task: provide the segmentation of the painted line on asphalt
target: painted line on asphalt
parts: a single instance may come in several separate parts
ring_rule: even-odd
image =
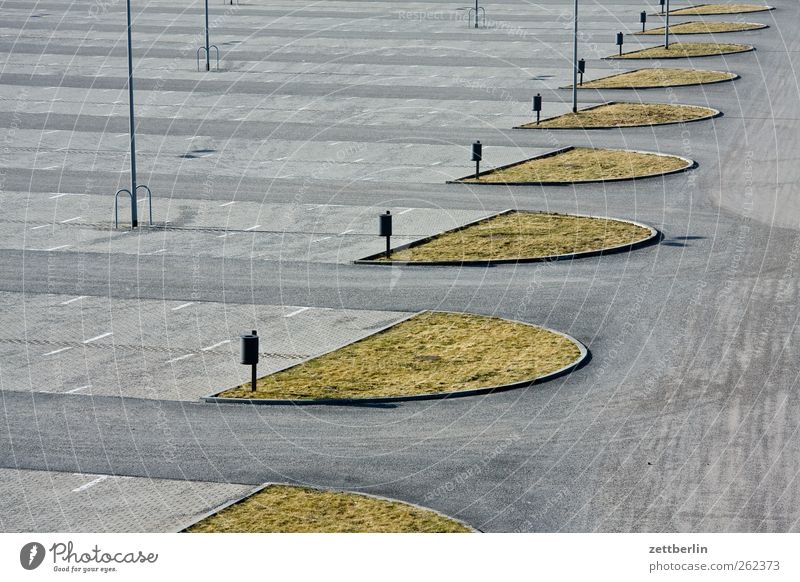
[[[322,242],[323,241],[332,238],[329,236],[328,236],[318,239],[312,241],[312,243]]]
[[[219,207],[224,207],[229,206],[235,204],[235,201],[231,201],[219,205]]]
[[[87,389],[91,387],[91,385],[86,385],[76,388],[72,389],[67,391],[66,393],[70,394],[75,393],[82,390]]]
[[[109,475],[101,475],[95,479],[90,482],[83,485],[72,490],[72,492],[76,493],[81,492],[88,489],[109,478]]]
[[[72,347],[65,347],[63,348],[57,349],[47,353],[43,354],[43,356],[50,356],[67,351],[73,349]]]
[[[258,224],[260,225],[255,225],[245,229],[245,231],[251,231],[261,227],[262,225]]]
[[[86,296],[79,296],[62,302],[61,301],[60,305],[68,305],[74,302],[79,301],[82,299],[88,297]]]
[[[229,340],[224,340],[209,346],[202,348],[201,347],[201,351],[209,351],[221,346],[227,344],[231,342],[231,340],[227,339]]]
[[[187,359],[195,355],[194,353],[189,353],[191,354],[185,354],[181,356],[176,357],[169,360],[165,363],[173,363]]]
[[[60,193],[49,197],[49,199],[56,199],[61,197],[72,196],[84,196],[87,194],[81,193]]]
[[[401,215],[409,212],[415,210],[415,208],[410,208],[405,210],[404,210],[398,213],[397,214],[397,215]]]
[[[104,333],[84,341],[83,342],[84,344],[88,344],[93,342],[104,338],[113,335],[113,332],[108,332]]]
[[[71,245],[62,245],[58,246],[45,249],[42,249],[46,252],[50,252],[60,250],[66,248],[67,248]],[[29,249],[32,250],[38,250],[36,249]]]
[[[170,309],[173,311],[177,311],[185,308],[194,304],[194,302],[188,302],[172,308]]]
[[[310,309],[312,308],[310,307],[302,307],[284,316],[286,318],[292,317]]]
[[[350,233],[354,231],[354,229],[349,229],[344,231],[340,233],[339,232],[339,236],[344,235]]]
[[[81,216],[77,216],[64,220],[60,221],[60,224],[64,224],[78,220],[82,218]]]
[[[40,225],[35,227],[30,228],[30,230],[36,230],[44,228],[51,225],[45,224],[44,225]]]

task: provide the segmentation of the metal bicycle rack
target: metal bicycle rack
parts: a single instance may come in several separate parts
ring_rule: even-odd
[[[115,228],[118,228],[119,221],[118,218],[118,198],[120,194],[124,193],[129,195],[132,206],[139,204],[136,198],[128,188],[124,188],[117,191],[115,195],[115,203],[114,207],[115,211]],[[149,218],[149,225],[153,226],[152,215],[152,193],[148,186],[144,185],[137,185],[135,189],[136,193],[141,188],[147,190]]]
[[[216,51],[216,68],[219,69],[219,56],[220,54],[219,49],[216,45],[212,44],[207,47],[199,47],[196,52],[197,70],[200,71],[200,61],[202,52],[206,50],[207,61],[206,66],[206,70],[209,71],[210,69],[210,54],[207,53],[212,49]]]

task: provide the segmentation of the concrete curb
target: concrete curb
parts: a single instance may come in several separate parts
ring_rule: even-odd
[[[523,322],[504,318],[496,318],[506,321],[540,329],[562,336],[577,346],[580,352],[578,358],[569,364],[548,374],[532,379],[501,385],[456,391],[436,393],[428,393],[416,395],[361,398],[290,399],[256,399],[219,397],[220,392],[200,399],[206,403],[221,404],[256,405],[337,405],[352,406],[447,399],[487,394],[506,391],[536,385],[566,375],[588,362],[589,352],[585,345],[570,335],[552,329]],[[425,313],[431,310],[423,310],[376,332],[382,331],[420,314]],[[300,365],[315,358],[311,358],[285,369]],[[442,313],[455,313],[444,311],[436,311]]]
[[[614,149],[614,151],[620,151],[676,158],[686,162],[684,167],[673,170],[629,177],[554,182],[550,181],[538,182],[469,182],[465,181],[474,178],[474,174],[446,182],[446,184],[465,184],[471,186],[570,186],[578,184],[590,184],[616,182],[632,180],[637,180],[681,173],[697,167],[697,162],[684,157],[671,154],[664,154],[656,152],[626,149]],[[478,174],[482,176],[529,162],[533,160],[547,158],[573,150],[576,146],[568,146],[550,152],[487,170]]]
[[[712,12],[701,14],[677,14],[676,12],[693,8],[697,8],[711,5],[709,4],[698,4],[687,7],[679,8],[670,11],[670,16],[690,16],[694,17],[701,16],[722,16],[740,14],[751,14],[775,10],[775,8],[771,6],[765,6],[758,10],[738,12]],[[662,17],[666,15],[659,12],[655,12],[648,15],[653,16]]]
[[[443,518],[450,520],[466,527],[473,533],[483,533],[482,531],[459,519],[453,517],[431,508],[405,501],[373,494],[340,489],[336,488],[300,485],[294,483],[278,482],[266,482],[253,489],[245,495],[216,507],[195,520],[179,529],[176,533],[191,533],[186,531],[194,525],[232,506],[240,503],[271,486],[287,486],[311,489],[319,491],[339,493],[344,493],[361,496],[383,501],[402,504],[433,513]]]
[[[685,120],[653,123],[632,125],[614,125],[583,127],[549,127],[533,126],[529,127],[525,125],[517,126],[511,128],[517,130],[547,130],[551,131],[572,130],[581,130],[585,131],[594,130],[621,129],[625,129],[641,127],[654,127],[690,123],[712,119],[721,116],[722,112],[716,109],[704,106],[687,106],[690,107],[699,107],[707,110],[709,113],[701,117]],[[590,111],[604,106],[620,104],[638,104],[626,102],[610,101],[587,107],[579,111]],[[541,120],[544,122],[562,117],[569,114],[569,113]],[[671,105],[680,107],[686,105],[680,104],[668,104],[656,103],[656,105]]]
[[[486,267],[498,265],[520,264],[579,259],[626,252],[645,247],[658,242],[662,234],[656,229],[646,224],[626,219],[590,215],[574,214],[563,214],[567,216],[613,220],[631,224],[651,230],[651,234],[647,238],[631,243],[626,243],[611,247],[558,255],[552,255],[541,257],[528,257],[501,259],[490,259],[455,261],[379,261],[378,258],[384,256],[383,251],[352,262],[356,264],[378,266],[448,266],[471,267]],[[420,246],[441,235],[459,231],[484,221],[513,212],[514,210],[508,209],[486,218],[481,219],[450,230],[396,247],[391,251],[398,251]],[[543,212],[527,212],[531,213],[556,214]]]
[[[710,54],[686,56],[682,55],[669,56],[649,57],[640,58],[628,56],[644,52],[652,48],[657,48],[664,45],[657,45],[654,47],[649,47],[626,53],[622,55],[613,55],[606,57],[602,57],[603,60],[657,60],[680,59],[690,59],[716,57],[751,52],[755,51],[755,47],[750,45],[741,45],[745,48]]]
[[[702,85],[708,85],[734,81],[740,79],[740,75],[724,71],[707,71],[705,72],[728,73],[734,75],[727,79],[721,79],[712,81],[674,85],[645,85],[625,87],[587,87],[579,85],[577,89],[582,90],[608,91],[619,90],[636,90],[661,89],[687,87]],[[652,69],[653,68],[641,68],[614,74],[587,82],[591,82],[614,78],[623,75],[640,71]],[[572,85],[559,87],[559,89],[572,89]],[[667,68],[662,70],[671,70]]]
[[[751,28],[735,30],[727,30],[708,32],[710,31],[702,32],[670,32],[670,35],[677,35],[686,36],[704,34],[712,34],[741,33],[762,30],[770,27],[769,25],[758,23],[749,22],[739,23],[732,22],[728,24],[742,24],[751,25]],[[664,32],[663,27],[659,32],[652,32],[648,31],[642,32],[636,32],[632,35],[643,36],[663,36]],[[674,24],[675,27],[688,24],[692,24],[706,22],[691,20],[689,21],[683,21],[677,24]],[[655,31],[659,29],[651,29]]]

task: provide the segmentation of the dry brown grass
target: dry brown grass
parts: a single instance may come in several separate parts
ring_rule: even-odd
[[[754,30],[765,28],[763,24],[743,22],[724,22],[702,21],[687,22],[676,24],[670,26],[670,34],[705,34],[735,32]],[[663,35],[665,30],[664,27],[659,27],[635,34],[644,35]]]
[[[434,512],[400,502],[378,499],[353,493],[317,490],[303,487],[280,485],[271,485],[243,500],[189,527],[185,531],[193,533],[461,533],[472,531],[461,523]]]
[[[512,212],[487,219],[463,229],[444,233],[419,246],[392,253],[389,260],[404,261],[454,261],[527,258],[544,257],[603,249],[642,241],[651,235],[651,230],[627,222],[610,219],[532,212]]]
[[[555,155],[537,158],[506,168],[481,175],[477,181],[474,177],[462,180],[468,183],[570,183],[591,181],[625,179],[654,175],[686,168],[689,164],[683,159],[673,156],[622,150],[577,147]]]
[[[576,360],[580,353],[578,346],[567,338],[541,328],[486,316],[433,312],[425,312],[390,328],[328,354],[313,359],[292,368],[258,379],[256,392],[251,392],[248,384],[226,391],[219,396],[236,398],[283,399],[358,398],[404,396],[475,389],[531,380],[560,369]]]
[[[682,86],[716,82],[734,79],[737,75],[727,72],[686,69],[652,68],[623,73],[587,82],[578,87],[587,89],[608,88],[634,88]]]
[[[753,48],[748,45],[729,43],[681,43],[678,42],[670,44],[668,49],[663,46],[652,47],[647,49],[626,53],[621,56],[615,55],[608,58],[621,59],[641,59],[695,57],[730,54],[748,51]]]
[[[773,8],[764,5],[740,3],[732,4],[706,4],[684,8],[671,10],[669,14],[676,15],[713,15],[758,12],[770,10]]]
[[[585,129],[609,127],[631,127],[692,121],[713,116],[717,111],[706,107],[670,104],[648,103],[613,103],[580,111],[576,113],[570,113],[542,121],[539,125],[535,123],[524,124],[522,128],[534,128]]]

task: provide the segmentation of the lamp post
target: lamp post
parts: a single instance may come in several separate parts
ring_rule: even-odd
[[[131,7],[130,0],[127,0],[127,49],[128,71],[129,117],[129,127],[131,162],[131,182],[130,189],[119,189],[115,195],[115,226],[118,226],[118,198],[121,193],[127,193],[131,200],[131,222],[132,228],[138,227],[137,197],[137,190],[142,188],[147,191],[149,206],[149,223],[152,224],[152,195],[147,185],[137,185],[136,160],[135,131],[134,96],[134,85],[132,59],[132,38]]]
[[[206,70],[210,72],[210,53],[209,30],[209,19],[208,4],[208,0],[205,0],[205,41],[206,63]]]
[[[666,0],[665,21],[665,28],[664,43],[665,49],[669,49],[669,17],[670,11],[669,4],[669,0]]]
[[[579,69],[577,51],[578,53],[578,0],[575,0],[574,5],[574,23],[573,46],[573,85],[572,83],[573,91],[573,105],[572,109],[573,113],[577,113],[578,108],[577,101],[577,87]]]

